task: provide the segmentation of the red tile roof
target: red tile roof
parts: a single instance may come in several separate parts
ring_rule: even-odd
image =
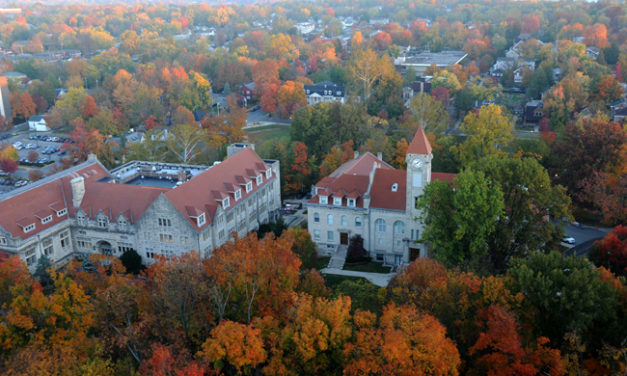
[[[269,168],[257,154],[251,148],[246,148],[226,160],[194,177],[185,183],[165,193],[166,198],[176,207],[179,212],[185,216],[195,229],[201,229],[212,223],[218,204],[217,199],[230,197],[230,209],[255,192],[260,188],[253,182],[253,190],[247,194],[245,190],[241,190],[241,199],[236,201],[233,195],[229,195],[226,191],[225,184],[238,184],[238,175],[254,178],[261,173],[263,177],[262,187],[266,185],[268,181],[265,176],[264,170]],[[187,214],[185,206],[192,206],[207,213],[207,220],[205,225],[198,227],[196,221]]]
[[[375,208],[379,208],[395,210],[405,210],[406,198],[406,171],[402,170],[397,170],[377,169],[374,178],[370,193],[371,196],[370,207]],[[391,189],[394,184],[398,184],[396,192]]]
[[[431,154],[432,150],[431,146],[423,129],[421,125],[419,125],[418,129],[411,143],[408,148],[407,153],[410,154],[417,154],[426,155]]]
[[[393,169],[393,167],[388,164],[380,159],[379,159],[369,152],[367,152],[356,158],[346,162],[339,167],[332,173],[328,176],[331,178],[336,178],[340,176],[345,174],[356,175],[363,175],[368,176],[371,171],[372,171],[374,162],[380,164],[380,168],[387,169]]]
[[[59,217],[48,208],[52,207],[56,212],[64,208],[71,209],[72,203],[71,187],[69,182],[73,177],[84,176],[87,181],[97,180],[108,175],[106,171],[98,162],[93,161],[84,164],[75,169],[60,172],[56,178],[46,178],[42,181],[30,184],[16,191],[14,195],[0,201],[0,227],[9,232],[12,236],[26,239],[67,219],[67,215]],[[53,214],[50,222],[43,224],[36,214],[43,215],[41,210],[46,210]],[[35,224],[35,229],[25,234],[20,224]]]
[[[86,182],[85,187],[85,194],[81,203],[80,208],[87,214],[90,219],[95,219],[99,211],[106,215],[110,221],[116,221],[118,216],[122,214],[132,223],[138,220],[156,199],[159,195],[168,191],[167,188],[99,182]]]

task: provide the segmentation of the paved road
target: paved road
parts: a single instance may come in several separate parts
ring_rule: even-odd
[[[262,122],[268,122],[274,124],[291,124],[291,120],[287,119],[282,119],[274,117],[268,117],[268,114],[260,110],[256,110],[258,111],[253,111],[248,113],[247,124]]]
[[[571,255],[575,254],[581,257],[586,257],[590,248],[594,243],[595,240],[603,239],[612,229],[610,228],[595,227],[583,225],[579,226],[567,225],[565,229],[566,236],[575,238],[576,242],[565,254]]]

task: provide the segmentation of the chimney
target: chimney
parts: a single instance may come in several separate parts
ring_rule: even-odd
[[[355,150],[357,151],[354,151],[354,159],[357,159],[359,156],[359,151]]]
[[[72,200],[74,208],[78,208],[82,201],[85,194],[85,185],[83,176],[79,176],[74,178],[70,181],[72,192]]]
[[[97,161],[97,157],[96,154],[90,153],[88,156],[87,161]]]
[[[377,152],[377,158],[380,160],[382,160],[382,152]]]

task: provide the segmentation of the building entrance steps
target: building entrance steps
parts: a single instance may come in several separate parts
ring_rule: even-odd
[[[343,269],[345,263],[347,252],[348,246],[346,245],[339,245],[336,250],[335,254],[333,254],[329,262],[328,267],[330,269]]]

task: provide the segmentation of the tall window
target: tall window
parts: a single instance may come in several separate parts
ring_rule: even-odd
[[[362,221],[361,217],[357,216],[359,217],[355,217],[355,227],[361,227],[362,225]]]
[[[328,214],[327,217],[327,224],[329,225],[333,225],[334,221],[333,215],[332,214]]]
[[[318,223],[320,222],[320,218],[319,213],[314,213],[314,223]]]
[[[320,234],[320,230],[316,230],[318,229],[314,230],[314,240],[320,240],[321,235]]]
[[[381,219],[377,219],[375,222],[375,227],[377,232],[385,232],[386,230],[386,224],[385,220]]]
[[[60,243],[62,248],[65,248],[69,246],[70,245],[69,232],[67,231],[65,231],[60,234]]]
[[[236,201],[241,199],[241,190],[239,189],[235,191],[234,197]]]
[[[341,218],[341,225],[343,226],[347,226],[347,217],[344,215],[342,215]]]
[[[201,226],[205,224],[206,222],[206,220],[205,213],[203,213],[197,218],[197,222],[198,226]]]
[[[405,233],[405,226],[404,222],[398,221],[397,220],[394,224],[394,234],[399,235],[401,235]]]
[[[334,235],[333,231],[328,231],[327,234],[327,239],[330,243],[331,242],[334,240]]]
[[[158,222],[159,226],[166,227],[170,227],[171,225],[171,220],[167,218],[158,218]]]

